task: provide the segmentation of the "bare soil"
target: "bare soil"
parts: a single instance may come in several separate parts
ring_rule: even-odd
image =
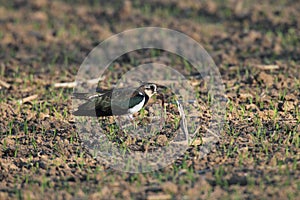
[[[208,2],[187,0],[183,1],[166,0],[134,1],[86,1],[76,0],[58,1],[37,0],[27,1],[23,0],[9,1],[0,0],[0,171],[0,199],[250,199],[298,199],[300,191],[300,65],[300,2],[284,0],[279,2],[269,0],[261,2],[228,0],[224,1],[213,0]],[[219,141],[207,156],[203,157],[199,154],[202,142],[195,143],[174,163],[160,170],[149,173],[131,174],[114,170],[104,163],[94,158],[81,144],[72,113],[72,88],[55,88],[54,83],[74,81],[80,65],[89,52],[100,42],[117,33],[129,29],[144,26],[153,26],[170,28],[184,33],[199,42],[213,58],[220,71],[225,87],[227,98],[225,124]],[[199,103],[203,108],[203,112],[198,115],[202,121],[198,136],[205,131],[205,123],[209,117],[205,111],[208,106],[207,91],[202,90],[201,80],[194,79],[193,84],[199,93]],[[152,140],[163,146],[168,139],[160,134]],[[130,58],[125,56],[114,65],[132,65]],[[136,57],[143,59],[148,55],[144,54]]]

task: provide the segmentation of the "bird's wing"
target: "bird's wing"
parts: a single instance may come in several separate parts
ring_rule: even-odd
[[[107,91],[104,93],[93,94],[87,93],[73,93],[73,98],[86,100],[86,102],[80,105],[79,106],[77,110],[73,112],[74,115],[81,116],[96,116],[100,115],[101,116],[105,116],[110,115],[111,111],[110,110],[110,99],[111,91]]]
[[[86,100],[86,102],[82,104],[78,107],[77,111],[73,112],[74,115],[82,116],[108,116],[114,114],[123,114],[127,112],[128,108],[131,108],[137,102],[141,101],[141,97],[130,100],[131,97],[137,93],[137,91],[131,88],[122,88],[120,89],[108,90],[103,93],[96,94],[80,93],[73,93],[73,97]]]
[[[78,93],[74,92],[72,96],[73,99],[78,99],[89,100],[93,100],[93,99],[104,95],[108,95],[106,94],[112,91],[107,91],[104,93],[98,93],[94,94],[88,93]]]
[[[139,94],[140,95],[137,95],[131,98],[130,99],[127,105],[130,109],[131,108],[138,104],[142,101],[144,100],[142,99],[146,98],[144,96]]]
[[[142,101],[143,96],[138,94],[140,93],[135,89],[129,88],[125,88],[127,89],[120,89],[122,90],[117,89],[112,92],[111,101],[111,105],[112,109],[118,108],[120,109],[124,109],[124,110],[132,107],[141,101]]]

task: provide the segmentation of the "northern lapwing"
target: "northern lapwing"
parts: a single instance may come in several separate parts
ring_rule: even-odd
[[[80,99],[84,99],[87,101],[80,105],[77,110],[72,113],[76,116],[91,116],[100,117],[105,116],[124,115],[128,115],[132,120],[132,115],[140,111],[147,103],[151,97],[157,93],[157,84],[151,83],[144,83],[137,88],[118,88],[111,90],[105,90],[100,93],[92,95],[85,93],[74,93],[74,98]]]

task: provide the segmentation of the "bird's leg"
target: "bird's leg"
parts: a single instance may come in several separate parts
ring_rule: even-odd
[[[136,128],[137,124],[136,125],[132,114],[128,114],[124,117],[126,117],[125,121],[125,124],[122,124],[121,116],[116,116],[116,118],[118,122],[120,129],[121,129],[125,132],[127,131],[129,127],[134,126],[132,127]],[[130,123],[126,123],[126,122],[130,121]],[[131,122],[131,126],[130,124]]]
[[[119,126],[121,130],[124,130],[124,126],[123,128],[121,117],[118,115],[117,114],[116,118],[118,122]]]
[[[136,124],[133,116],[133,114],[128,114],[127,117],[129,119],[135,129],[137,126],[137,122]]]
[[[134,115],[130,114],[126,116],[131,120],[132,123],[134,120],[133,116]]]
[[[163,125],[165,121],[165,112],[166,114],[165,107],[165,102],[164,95],[162,94],[160,94],[162,103],[161,104],[161,111],[162,115],[161,113],[160,125],[160,129],[164,128],[163,127]]]

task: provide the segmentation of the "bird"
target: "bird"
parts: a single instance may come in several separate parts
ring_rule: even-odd
[[[79,99],[83,99],[87,101],[79,106],[77,110],[73,112],[73,115],[78,116],[87,116],[100,117],[111,116],[128,115],[133,120],[133,114],[138,112],[144,107],[145,107],[149,100],[153,95],[157,94],[157,90],[158,86],[154,83],[143,83],[137,88],[128,87],[126,88],[114,88],[116,89],[98,91],[98,94],[78,93],[73,93],[73,97]]]

